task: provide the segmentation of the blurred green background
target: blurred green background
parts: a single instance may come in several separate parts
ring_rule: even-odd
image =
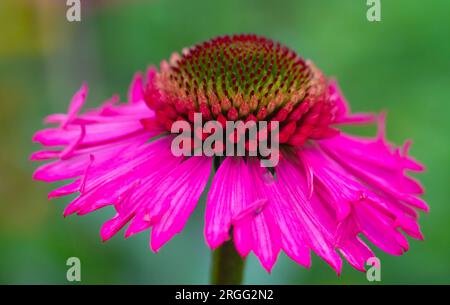
[[[105,209],[88,216],[63,218],[62,212],[70,197],[48,202],[46,196],[53,186],[32,181],[31,176],[36,165],[27,160],[30,153],[39,147],[31,142],[33,131],[42,128],[42,118],[47,114],[65,111],[72,95],[84,80],[89,84],[88,106],[95,106],[115,93],[125,96],[130,79],[135,72],[169,57],[172,52],[218,35],[251,32],[279,40],[315,62],[327,75],[336,76],[354,111],[388,111],[388,137],[398,145],[408,138],[415,140],[411,153],[428,167],[420,178],[426,188],[425,198],[431,206],[431,213],[420,215],[425,241],[411,240],[410,251],[400,258],[377,252],[382,264],[382,283],[450,283],[450,144],[450,0],[421,1],[417,0],[382,1],[382,22],[368,22],[366,18],[366,1],[344,0],[325,1],[309,0],[225,0],[82,1],[81,22],[67,23],[65,1],[1,0],[0,8],[0,283],[66,283],[67,257],[80,257],[82,266],[82,283],[122,283],[201,284],[209,282],[210,251],[204,243],[202,228],[204,198],[184,229],[156,255],[148,247],[148,232],[125,240],[120,233],[106,244],[101,242],[99,231],[101,223],[113,215],[112,209]],[[322,261],[314,256],[311,271],[300,267],[282,254],[270,275],[265,272],[252,254],[248,259],[244,282],[250,284],[357,283],[368,284],[365,275],[345,264],[340,278]]]

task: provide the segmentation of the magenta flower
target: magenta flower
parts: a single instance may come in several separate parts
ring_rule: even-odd
[[[156,252],[176,234],[181,231],[203,192],[207,191],[204,234],[207,243],[213,250],[231,238],[238,253],[243,257],[253,251],[265,269],[270,272],[281,250],[301,266],[310,267],[312,250],[340,274],[343,256],[355,269],[364,271],[366,260],[374,255],[360,235],[388,254],[399,255],[408,250],[408,241],[403,233],[417,239],[423,239],[417,222],[418,210],[428,211],[427,204],[417,196],[424,192],[419,183],[406,175],[406,171],[422,171],[424,167],[408,155],[409,141],[401,148],[396,148],[386,140],[384,115],[352,114],[335,81],[325,77],[310,61],[305,61],[294,52],[270,40],[252,34],[220,37],[173,55],[169,62],[163,61],[159,70],[151,66],[145,78],[138,73],[132,82],[127,103],[120,103],[116,96],[95,109],[80,112],[87,96],[87,86],[83,85],[72,99],[67,114],[52,114],[44,120],[57,126],[36,132],[33,140],[53,149],[34,152],[32,160],[54,160],[37,169],[33,178],[47,182],[71,180],[69,184],[56,189],[49,194],[49,198],[78,193],[77,197],[65,209],[64,216],[74,214],[83,215],[107,206],[113,206],[117,215],[104,223],[101,229],[101,238],[106,241],[128,224],[125,238],[151,228],[150,248]],[[179,121],[193,122],[193,113],[201,113],[204,121],[277,121],[280,125],[280,162],[272,169],[261,167],[257,157],[243,156],[214,157],[201,156],[185,157],[172,155],[171,143],[175,135],[170,133],[172,123]],[[374,138],[357,137],[342,133],[336,128],[343,124],[359,124],[378,122],[378,135]],[[211,183],[209,190],[204,189],[210,179]]]

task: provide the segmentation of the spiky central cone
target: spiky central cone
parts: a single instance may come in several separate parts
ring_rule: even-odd
[[[280,125],[280,143],[288,143],[294,146],[302,145],[308,138],[321,138],[321,133],[316,131],[332,123],[332,108],[327,97],[327,81],[318,69],[310,62],[305,61],[293,51],[268,39],[254,35],[236,35],[216,38],[183,51],[182,57],[175,53],[168,63],[164,61],[154,81],[157,94],[162,98],[163,102],[156,105],[151,100],[152,91],[147,94],[149,104],[156,110],[158,121],[168,129],[174,121],[181,120],[192,122],[196,112],[201,113],[204,121],[216,120],[223,124],[227,121],[262,121],[278,121]]]

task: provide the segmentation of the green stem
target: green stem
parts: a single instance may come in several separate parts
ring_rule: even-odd
[[[243,277],[244,267],[245,261],[236,251],[233,241],[231,239],[225,242],[212,253],[212,262],[211,283],[215,285],[238,285],[242,283]],[[218,157],[214,157],[214,168],[216,172],[224,158]]]
[[[236,252],[234,244],[231,239],[223,244],[213,252],[212,263],[211,283],[215,285],[237,285],[242,283],[245,261],[240,255]]]

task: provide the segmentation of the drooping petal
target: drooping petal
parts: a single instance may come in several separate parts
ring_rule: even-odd
[[[156,251],[176,234],[182,230],[188,218],[194,209],[204,189],[209,178],[213,159],[205,157],[191,157],[176,167],[163,184],[159,188],[156,197],[168,203],[168,208],[164,215],[161,217],[160,221],[156,223],[152,230],[150,243],[152,250]]]
[[[145,163],[145,167],[134,168],[140,172],[134,175],[134,180],[128,184],[127,189],[122,189],[120,194],[114,199],[113,203],[117,213],[114,218],[104,223],[101,230],[101,235],[104,240],[109,239],[121,229],[129,222],[134,223],[133,227],[127,229],[125,236],[128,237],[131,235],[147,229],[161,218],[163,214],[169,207],[167,203],[158,196],[149,196],[149,194],[156,194],[163,182],[170,178],[170,173],[176,170],[181,159],[173,156],[166,150],[161,149],[158,156],[154,156],[148,159]],[[86,205],[78,211],[78,214],[88,213],[97,208],[95,205]],[[109,183],[113,184],[123,179],[127,179],[125,175],[121,175],[120,178]],[[142,221],[138,230],[137,232],[136,223]],[[140,218],[141,213],[144,213],[144,218]],[[160,144],[164,145],[164,141]],[[133,175],[132,171],[129,175]]]
[[[334,238],[333,232],[329,231],[335,227],[335,221],[326,210],[327,209],[315,195],[310,199],[307,198],[307,194],[305,177],[301,174],[300,166],[292,159],[288,160],[282,159],[276,169],[277,175],[286,201],[290,203],[291,207],[298,222],[300,233],[302,238],[311,249],[333,267],[339,274],[342,266],[342,262],[339,256],[335,251],[333,242]]]
[[[131,151],[135,149],[146,141],[148,137],[147,135],[136,135],[136,136],[114,143],[110,143],[89,148],[79,150],[73,153],[71,158],[64,160],[57,160],[47,164],[43,165],[36,170],[33,176],[34,179],[49,182],[68,179],[77,177],[83,174],[89,161],[89,155],[95,155],[96,160],[95,167],[99,167],[112,160],[113,162],[119,160],[116,156],[125,154],[127,151]]]
[[[249,158],[245,167],[242,167],[241,171],[246,173],[248,180],[245,185],[248,190],[249,194],[252,199],[248,202],[255,202],[259,204],[247,204],[247,207],[251,207],[251,212],[245,214],[247,215],[244,219],[240,219],[234,223],[235,236],[239,236],[241,239],[235,240],[236,246],[242,252],[246,252],[252,250],[258,258],[265,269],[270,272],[276,260],[281,249],[280,243],[280,231],[270,207],[272,204],[266,193],[267,184],[275,182],[269,180],[267,169],[261,168],[258,160],[254,158]],[[245,242],[249,242],[249,245],[241,245]],[[260,209],[253,209],[258,206]],[[247,210],[244,205],[243,210]]]
[[[370,257],[374,257],[375,255],[371,250],[357,235],[360,233],[357,225],[351,216],[338,224],[336,231],[336,246],[348,262],[355,268],[363,272],[365,271],[365,265],[367,261]]]
[[[169,153],[170,145],[170,139],[163,138],[153,142],[144,144],[137,148],[126,153],[122,153],[119,161],[115,165],[112,161],[112,165],[107,163],[99,167],[90,175],[85,183],[85,192],[79,196],[70,204],[67,207],[64,214],[67,215],[87,209],[91,211],[106,204],[114,204],[119,197],[134,183],[139,180],[145,182],[145,179],[149,179],[149,175],[154,172],[159,173],[158,169],[165,164],[171,164],[169,158],[177,159]],[[168,170],[164,166],[163,170]]]
[[[302,266],[309,268],[311,264],[311,260],[310,249],[306,243],[306,239],[302,236],[299,219],[295,217],[296,213],[290,203],[286,201],[282,188],[278,184],[272,183],[266,187],[266,193],[271,203],[267,208],[270,209],[271,213],[280,232],[280,237],[281,247],[287,255]]]
[[[366,140],[364,141],[342,135],[332,139],[320,141],[320,144],[324,151],[343,167],[347,169],[351,174],[364,181],[370,184],[371,187],[380,191],[386,195],[393,197],[417,208],[427,211],[429,207],[419,198],[416,195],[421,192],[417,183],[406,176],[403,172],[408,169],[403,157],[391,152],[388,147],[384,142],[376,140],[372,141]]]
[[[205,237],[209,246],[214,249],[228,239],[232,221],[236,221],[243,217],[242,215],[243,206],[251,205],[253,199],[249,191],[251,187],[248,173],[243,158],[227,157],[220,166],[213,179],[207,201],[205,213]],[[251,210],[245,213],[251,213]]]
[[[317,189],[321,198],[332,205],[336,213],[338,225],[336,236],[338,246],[343,254],[350,257],[351,262],[357,269],[361,269],[364,264],[365,256],[357,258],[353,252],[364,254],[368,254],[358,240],[357,235],[361,233],[378,247],[390,254],[398,255],[403,253],[403,249],[407,248],[407,243],[402,235],[397,231],[397,227],[408,226],[407,220],[411,218],[407,214],[407,210],[398,207],[402,205],[394,199],[380,196],[347,172],[344,168],[317,149],[305,149],[301,153],[311,164],[314,169],[316,180],[321,185]],[[346,207],[343,215],[341,206]],[[400,222],[404,219],[405,223]]]
[[[133,120],[126,122],[113,122],[85,125],[85,131],[86,135],[81,143],[84,145],[99,145],[116,141],[128,136],[136,134],[138,132],[143,130],[142,126],[138,120]],[[76,125],[70,125],[66,129],[56,128],[45,129],[37,132],[33,138],[33,140],[47,146],[53,146],[68,145],[77,139],[80,133],[80,127]]]
[[[404,252],[396,237],[397,233],[390,220],[363,202],[360,204],[355,204],[355,215],[356,221],[363,234],[378,247],[389,254],[396,255],[400,255]]]

